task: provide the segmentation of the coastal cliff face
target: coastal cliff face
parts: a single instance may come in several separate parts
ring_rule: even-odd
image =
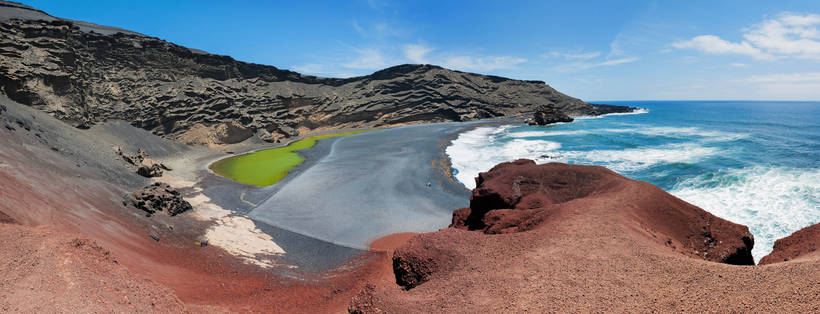
[[[454,71],[431,65],[399,65],[366,76],[341,79],[307,76],[274,67],[237,61],[227,56],[212,55],[133,32],[52,17],[37,9],[2,1],[0,22],[0,89],[13,100],[45,111],[59,119],[81,128],[109,120],[123,120],[161,136],[198,144],[204,133],[229,132],[211,141],[234,144],[258,133],[264,139],[273,140],[321,127],[369,127],[416,122],[461,121],[498,117],[511,117],[533,111],[537,105],[552,103],[560,110],[570,115],[591,115],[632,109],[593,105],[560,93],[541,81],[525,81]]]

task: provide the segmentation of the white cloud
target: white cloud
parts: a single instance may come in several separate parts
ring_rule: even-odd
[[[342,66],[348,68],[352,69],[375,70],[385,68],[391,65],[396,65],[386,62],[385,58],[380,50],[370,48],[372,49],[354,49],[358,55],[355,59],[349,62],[342,64]]]
[[[789,14],[781,14],[777,19],[771,19],[753,27],[751,31],[744,35],[744,38],[756,46],[775,54],[790,55],[800,58],[816,59],[820,59],[820,36],[817,28],[820,23],[820,15],[811,14],[805,15]]]
[[[561,72],[572,72],[584,70],[601,67],[606,67],[619,65],[634,62],[640,59],[637,57],[623,57],[625,58],[609,59],[605,60],[596,62],[572,62],[560,65],[555,69]]]
[[[749,94],[756,95],[761,99],[801,100],[815,100],[820,99],[820,72],[803,72],[801,73],[783,73],[759,75],[750,76],[745,78],[733,81],[744,85],[746,90]]]
[[[493,56],[481,57],[465,56],[453,56],[445,58],[441,63],[441,65],[447,68],[455,69],[465,71],[487,72],[502,69],[513,69],[518,65],[527,61],[527,59],[509,56]]]
[[[427,54],[428,54],[434,50],[434,48],[428,47],[424,45],[418,44],[409,44],[404,47],[404,51],[405,57],[414,63],[421,64],[425,64],[429,63],[426,58]]]
[[[597,52],[577,53],[571,53],[551,52],[549,55],[553,57],[560,57],[566,59],[580,59],[584,60],[591,59],[597,57],[601,55],[601,53],[596,51]]]
[[[745,55],[762,60],[773,60],[781,58],[794,58],[820,60],[820,32],[818,28],[820,24],[820,15],[809,14],[783,13],[772,19],[768,19],[747,29],[743,35],[744,40],[739,42],[731,42],[714,35],[705,35],[697,36],[689,40],[673,42],[672,47],[683,49],[694,49],[711,54],[736,54]]]
[[[689,48],[699,50],[706,53],[713,54],[736,54],[747,55],[757,59],[766,60],[773,59],[772,55],[765,53],[747,42],[733,43],[722,39],[713,35],[701,35],[686,41],[678,41],[673,43],[672,46],[680,49]]]
[[[817,90],[820,91],[820,72],[805,72],[801,73],[784,73],[760,75],[755,75],[739,80],[743,82],[760,83],[812,83],[817,84]]]
[[[312,74],[314,75],[323,73],[324,69],[323,65],[312,63],[310,64],[296,65],[291,67],[291,70],[301,73],[306,74]]]
[[[743,63],[739,63],[735,62],[736,63],[730,63],[729,65],[733,67],[742,68],[748,67],[748,64]]]
[[[595,64],[593,64],[593,67],[604,66],[609,66],[622,64],[634,62],[640,59],[637,57],[626,57],[628,58],[624,58],[608,60]]]

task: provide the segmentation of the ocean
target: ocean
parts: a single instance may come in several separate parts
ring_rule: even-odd
[[[748,226],[755,237],[754,256],[757,261],[770,252],[775,241],[807,226],[820,222],[820,102],[707,101],[620,101],[602,103],[646,108],[635,113],[576,118],[575,122],[545,126],[512,125],[481,127],[460,134],[446,150],[451,162],[455,178],[469,189],[474,188],[476,175],[501,162],[524,158],[532,159],[539,163],[558,162],[604,166],[630,178],[649,182],[724,219]]]

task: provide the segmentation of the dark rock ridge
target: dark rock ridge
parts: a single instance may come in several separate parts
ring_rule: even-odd
[[[540,105],[537,107],[532,119],[526,121],[527,124],[532,125],[544,125],[556,123],[561,122],[572,122],[574,119],[570,117],[556,108],[553,104],[548,104],[546,105]]]
[[[162,136],[201,144],[202,134],[220,128],[227,129],[225,135],[205,140],[220,143],[234,143],[257,133],[270,141],[320,127],[369,127],[413,122],[462,121],[498,117],[511,117],[530,112],[539,104],[554,104],[556,108],[570,115],[595,115],[607,110],[632,110],[627,108],[595,106],[563,94],[540,81],[525,81],[454,71],[431,65],[399,65],[365,76],[343,79],[308,76],[270,66],[240,62],[229,57],[202,53],[155,38],[101,26],[56,18],[30,8],[5,5],[0,8],[0,90],[13,100],[42,110],[77,127],[84,128],[106,120],[122,120]]]
[[[760,260],[759,265],[769,264],[793,260],[799,257],[817,254],[820,247],[820,222],[797,231],[787,237],[779,239],[775,242],[772,252]]]
[[[138,191],[126,196],[124,203],[126,205],[131,205],[148,213],[149,216],[158,212],[163,211],[167,212],[170,216],[175,216],[184,212],[192,209],[192,205],[181,197],[178,191],[166,183],[156,182]]]

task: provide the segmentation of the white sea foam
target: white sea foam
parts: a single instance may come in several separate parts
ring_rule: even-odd
[[[641,170],[653,166],[666,163],[694,163],[715,153],[715,148],[701,146],[694,143],[689,143],[685,144],[673,144],[654,147],[616,150],[568,151],[561,153],[561,159],[575,163],[592,164],[605,166],[617,172],[627,172]]]
[[[555,136],[571,136],[591,134],[619,133],[617,134],[630,133],[639,134],[649,136],[658,136],[680,138],[685,138],[696,137],[705,142],[717,142],[732,141],[744,138],[747,135],[735,133],[710,130],[705,130],[694,127],[650,127],[646,128],[632,127],[626,127],[622,128],[609,128],[588,130],[550,131],[552,130],[537,131],[509,132],[508,136],[516,138],[531,138]]]
[[[509,132],[508,136],[516,138],[531,138],[538,137],[555,136],[578,135],[589,134],[590,132],[586,130],[575,130],[573,131],[535,131],[513,132]]]
[[[799,229],[820,222],[820,169],[770,168],[757,166],[755,167],[696,177],[680,183],[673,188],[671,193],[720,217],[748,226],[755,237],[753,255],[757,261],[771,251],[775,240],[789,235]]]
[[[500,127],[483,127],[463,133],[447,147],[446,152],[452,163],[452,168],[456,170],[455,178],[469,189],[475,188],[474,178],[481,172],[487,171],[498,163],[525,158],[539,160],[555,154],[561,145],[553,141],[515,139],[507,141],[498,141],[499,138],[505,136],[505,130]]]
[[[694,127],[640,127],[636,128],[612,128],[600,129],[597,131],[604,133],[631,133],[640,134],[648,136],[657,136],[683,138],[686,137],[699,137],[707,141],[732,141],[746,137],[746,135],[742,134],[710,130],[705,130]]]
[[[585,119],[596,119],[605,117],[610,116],[634,115],[639,114],[644,114],[649,113],[649,109],[645,108],[639,108],[631,112],[617,113],[613,113],[595,116],[573,116],[574,119],[584,120]]]

